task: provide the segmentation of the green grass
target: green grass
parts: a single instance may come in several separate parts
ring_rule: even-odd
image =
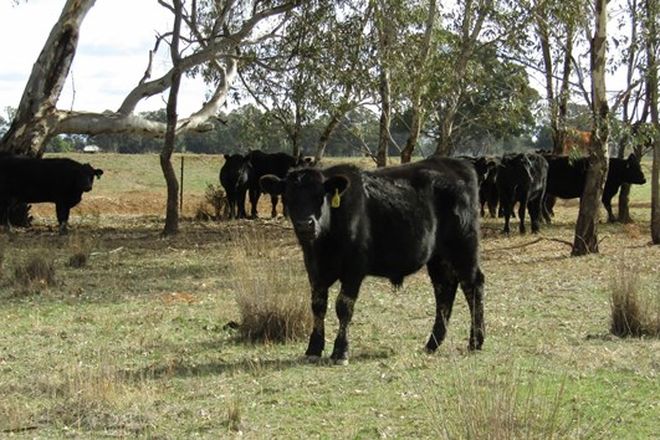
[[[141,215],[135,206],[144,204],[143,194],[165,193],[156,156],[93,155],[75,157],[109,170],[73,214],[73,234],[62,238],[53,230],[54,216],[38,206],[35,229],[0,236],[2,259],[0,283],[0,437],[33,438],[97,438],[106,436],[136,438],[468,438],[476,432],[479,438],[658,438],[660,341],[656,339],[620,339],[609,335],[610,318],[609,287],[622,258],[638,273],[640,294],[659,295],[658,249],[647,245],[650,210],[646,201],[633,192],[633,226],[600,224],[601,255],[572,259],[565,243],[528,236],[500,236],[501,220],[485,219],[483,226],[483,268],[486,278],[486,341],[482,353],[470,354],[466,351],[469,317],[464,297],[458,293],[446,343],[432,356],[422,352],[433,320],[433,296],[425,271],[408,278],[400,291],[394,291],[385,280],[370,278],[363,285],[351,329],[351,364],[345,368],[301,361],[307,342],[253,344],[242,342],[227,323],[241,320],[235,292],[246,272],[242,237],[252,237],[256,226],[270,250],[264,264],[285,263],[305,276],[295,237],[285,219],[214,223],[183,222],[180,236],[160,239],[161,219],[150,210]],[[45,285],[26,296],[12,279],[13,270],[33,254],[47,255],[55,270],[55,285]],[[207,183],[215,183],[221,158],[191,155],[188,194],[201,197]],[[561,202],[553,225],[542,228],[542,237],[571,241],[577,204]],[[84,267],[70,267],[69,258],[80,249],[81,240],[90,255]],[[326,320],[328,345],[332,343],[337,325],[332,302]],[[298,294],[308,297],[306,287]]]

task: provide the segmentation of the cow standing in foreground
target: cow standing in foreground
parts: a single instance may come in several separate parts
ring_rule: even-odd
[[[540,228],[540,221],[542,214],[544,197],[546,190],[548,171],[548,163],[543,156],[534,153],[528,154],[522,153],[513,155],[505,155],[498,167],[497,176],[497,183],[500,205],[503,209],[505,221],[503,232],[507,235],[510,231],[509,222],[515,203],[519,202],[518,214],[520,222],[519,230],[522,235],[526,232],[525,223],[525,211],[529,210],[532,232],[537,233]]]
[[[396,286],[401,285],[405,277],[426,266],[433,285],[436,302],[435,323],[425,349],[433,353],[444,339],[457,288],[460,283],[469,305],[471,315],[470,350],[481,349],[484,339],[483,302],[484,277],[479,266],[479,218],[476,174],[471,165],[465,161],[448,158],[432,157],[415,163],[369,171],[364,171],[349,165],[337,165],[324,170],[307,168],[291,170],[284,179],[271,175],[261,177],[261,186],[267,193],[285,195],[296,235],[302,250],[311,287],[314,324],[306,354],[311,360],[321,358],[325,343],[324,320],[327,308],[329,287],[339,279],[342,287],[335,304],[340,326],[330,358],[339,364],[346,364],[348,360],[348,330],[362,281],[368,274],[387,278]]]
[[[589,163],[587,158],[578,158],[574,159],[566,156],[547,155],[546,158],[549,164],[547,191],[543,214],[548,224],[551,218],[556,197],[564,199],[581,198],[584,189]],[[613,222],[617,219],[612,213],[611,201],[623,183],[636,184],[644,184],[646,180],[636,155],[632,154],[626,159],[610,158],[608,164],[608,170],[601,200],[606,209],[609,222]]]
[[[224,189],[227,197],[229,216],[230,219],[235,218],[246,218],[245,203],[245,198],[248,187],[250,172],[250,164],[247,158],[240,154],[234,154],[232,155],[224,154],[225,162],[220,170],[219,177],[220,182]]]
[[[0,159],[0,205],[6,214],[16,202],[29,203],[51,202],[56,204],[56,211],[60,234],[66,234],[70,210],[81,201],[82,193],[92,191],[94,177],[99,178],[104,172],[100,169],[95,169],[88,163],[82,164],[70,159],[62,158],[43,159],[22,157],[10,155],[3,155]],[[8,214],[4,220],[5,224],[10,227]]]

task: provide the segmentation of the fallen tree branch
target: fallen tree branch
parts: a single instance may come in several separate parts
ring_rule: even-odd
[[[566,245],[570,247],[573,245],[571,242],[561,239],[549,237],[540,237],[530,242],[518,245],[510,246],[501,248],[491,249],[485,249],[481,252],[488,252],[501,251],[521,248],[536,244],[543,241],[549,241],[561,243]]]

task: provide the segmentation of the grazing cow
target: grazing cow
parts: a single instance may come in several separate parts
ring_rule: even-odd
[[[224,154],[225,162],[220,170],[219,177],[220,182],[226,192],[229,209],[229,218],[246,218],[245,203],[245,197],[248,187],[250,172],[250,164],[246,157],[240,154],[234,154],[232,155]]]
[[[259,150],[253,150],[248,153],[246,157],[249,162],[251,167],[249,181],[249,195],[251,206],[251,218],[257,218],[257,206],[258,200],[261,194],[261,189],[259,184],[259,180],[262,176],[270,174],[283,178],[290,169],[298,165],[298,160],[292,156],[283,152],[273,153],[264,153]],[[272,206],[271,213],[272,218],[277,216],[276,206],[279,196],[271,194],[271,202]],[[283,213],[287,217],[287,204],[284,196],[282,197]]]
[[[79,203],[83,192],[88,192],[92,190],[94,177],[99,178],[104,172],[100,169],[94,169],[89,163],[83,164],[64,158],[40,159],[8,155],[1,155],[0,160],[0,205],[6,213],[16,202],[33,203],[50,202],[55,203],[60,233],[66,235],[70,209]],[[4,221],[9,228],[9,215]]]
[[[545,157],[549,164],[548,179],[544,212],[543,214],[548,223],[553,213],[553,208],[556,196],[563,199],[581,198],[584,189],[589,163],[587,158],[577,158],[573,159],[566,156],[557,156],[549,155]],[[644,184],[646,180],[636,155],[632,154],[626,159],[610,158],[608,164],[608,172],[601,200],[607,211],[609,222],[616,221],[611,208],[611,201],[623,183],[636,184]]]
[[[323,352],[325,340],[324,325],[329,287],[339,279],[342,287],[335,304],[339,327],[331,357],[338,364],[348,363],[348,329],[361,284],[367,275],[386,277],[396,286],[401,285],[405,277],[426,266],[433,285],[436,301],[435,323],[425,349],[433,353],[444,339],[457,287],[461,285],[471,311],[470,349],[481,349],[484,338],[483,307],[482,303],[484,278],[479,266],[479,224],[476,174],[466,161],[449,158],[432,157],[411,164],[365,171],[350,165],[338,165],[326,169],[302,168],[291,170],[284,179],[272,175],[261,177],[263,191],[286,196],[295,233],[303,252],[312,294],[311,304],[314,317],[314,324],[306,354],[311,359],[318,359]]]
[[[525,210],[529,210],[532,232],[537,233],[539,229],[543,201],[546,190],[548,163],[544,157],[535,153],[523,153],[511,155],[505,155],[498,167],[497,182],[500,204],[503,210],[505,221],[503,232],[509,234],[509,222],[515,203],[519,202],[518,214],[520,221],[519,230],[521,234],[525,234]]]

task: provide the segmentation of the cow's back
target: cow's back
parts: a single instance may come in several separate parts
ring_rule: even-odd
[[[395,282],[416,271],[430,260],[433,255],[447,253],[455,238],[473,234],[478,240],[478,222],[477,181],[475,172],[470,164],[462,160],[434,157],[402,166],[381,169],[363,173],[366,216],[368,236],[368,243],[363,244],[369,251],[369,273],[390,278]]]
[[[548,163],[547,193],[558,197],[567,199],[581,197],[586,179],[586,174],[588,167],[588,158],[578,158],[574,159],[567,156],[546,156]]]
[[[15,198],[22,201],[36,203],[54,201],[67,197],[75,188],[75,178],[80,166],[77,162],[65,158],[43,159],[15,157],[0,158],[0,195],[4,198]]]

